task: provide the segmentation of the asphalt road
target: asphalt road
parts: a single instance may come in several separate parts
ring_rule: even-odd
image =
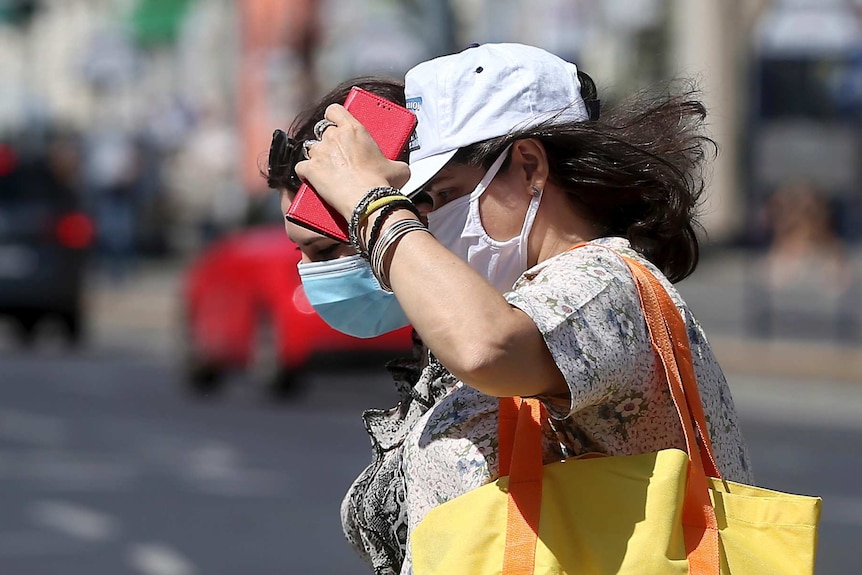
[[[296,403],[274,404],[247,377],[235,378],[225,394],[201,401],[183,395],[170,354],[102,345],[75,355],[54,347],[24,354],[0,342],[0,571],[5,575],[95,575],[282,574],[303,573],[352,574],[368,572],[341,537],[338,512],[341,496],[356,473],[370,460],[369,445],[359,417],[363,407],[390,405],[394,396],[377,370],[321,372],[309,376],[307,393]],[[761,485],[788,491],[823,495],[824,505],[818,575],[854,573],[862,559],[862,498],[857,487],[862,468],[862,385],[730,376]]]
[[[238,380],[225,396],[211,400],[193,400],[180,393],[172,364],[162,359],[115,352],[74,356],[53,353],[24,356],[0,355],[0,570],[9,575],[77,574],[108,575],[127,573],[154,575],[216,574],[361,573],[365,569],[342,538],[338,516],[339,500],[355,474],[370,461],[369,445],[359,418],[364,403],[358,390],[367,385],[368,377],[356,376],[339,380],[311,379],[314,388],[300,404],[278,405],[265,401],[257,389]]]

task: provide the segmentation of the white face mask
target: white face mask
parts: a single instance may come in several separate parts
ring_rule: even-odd
[[[507,157],[508,146],[495,161],[483,178],[470,194],[452,201],[428,214],[428,228],[437,240],[465,261],[476,271],[484,277],[502,293],[511,290],[513,284],[527,268],[527,247],[528,239],[541,199],[541,192],[536,193],[531,199],[521,231],[516,237],[503,241],[495,240],[488,235],[482,224],[479,212],[479,199],[494,178]]]

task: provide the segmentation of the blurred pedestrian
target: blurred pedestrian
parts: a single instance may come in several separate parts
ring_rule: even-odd
[[[237,148],[236,136],[216,104],[210,103],[202,106],[195,125],[190,131],[187,139],[174,156],[169,164],[169,174],[172,187],[173,203],[180,228],[187,232],[187,249],[197,249],[208,244],[215,239],[238,225],[247,206],[243,200],[245,195],[240,188],[235,164],[223,160],[235,155]]]
[[[764,270],[766,283],[770,289],[781,289],[807,283],[819,290],[839,297],[850,288],[853,280],[852,266],[846,252],[846,247],[837,233],[831,208],[825,196],[808,182],[799,182],[779,188],[766,205],[766,218],[771,237]]]
[[[858,340],[862,335],[862,319],[858,305],[860,284],[846,245],[838,232],[834,209],[825,193],[809,182],[797,181],[780,186],[767,201],[760,213],[762,230],[768,238],[765,251],[752,259],[746,301],[748,307],[746,318],[752,331],[759,336],[773,336],[783,330],[786,334],[810,336],[828,325],[838,341]]]
[[[322,235],[285,220],[286,231],[291,239],[299,246],[302,256],[298,269],[307,298],[320,316],[334,329],[356,337],[373,337],[404,327],[409,323],[394,295],[382,289],[373,274],[367,261],[360,256],[352,246]],[[351,88],[356,86],[376,94],[400,105],[405,105],[403,83],[392,79],[365,76],[355,78],[341,83],[308,109],[298,115],[287,133],[280,130],[275,132],[269,157],[269,165],[265,173],[269,187],[280,192],[282,212],[286,212],[301,184],[294,170],[296,163],[302,160],[301,142],[314,136],[314,126],[329,104],[344,102]],[[421,214],[430,209],[430,203],[423,203],[421,199],[417,202]],[[370,309],[379,310],[376,314],[364,313]]]
[[[141,173],[139,152],[131,135],[106,127],[90,133],[86,154],[89,191],[94,203],[94,215],[96,219],[98,253],[110,279],[116,284],[122,284],[130,274],[136,253],[137,207],[136,183]]]

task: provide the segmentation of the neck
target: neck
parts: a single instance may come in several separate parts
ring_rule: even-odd
[[[530,237],[528,245],[528,263],[530,267],[566,251],[574,245],[595,239],[600,235],[597,226],[583,218],[574,208],[573,203],[564,191],[560,188],[548,186],[544,191],[542,199]]]

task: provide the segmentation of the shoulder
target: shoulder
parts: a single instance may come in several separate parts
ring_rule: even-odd
[[[628,241],[622,238],[602,238],[562,253],[535,266],[523,274],[506,297],[510,304],[523,310],[534,319],[543,332],[590,309],[598,311],[622,307],[639,307],[639,302],[633,279],[621,255],[640,258],[630,247]]]
[[[599,287],[616,280],[621,280],[625,283],[632,283],[627,267],[621,256],[626,256],[644,261],[640,255],[632,249],[627,239],[616,237],[606,237],[597,239],[566,251],[538,264],[524,273],[514,285],[513,291],[520,291],[536,285],[547,284],[573,277],[580,277],[583,284],[578,287],[585,288],[591,285]]]

